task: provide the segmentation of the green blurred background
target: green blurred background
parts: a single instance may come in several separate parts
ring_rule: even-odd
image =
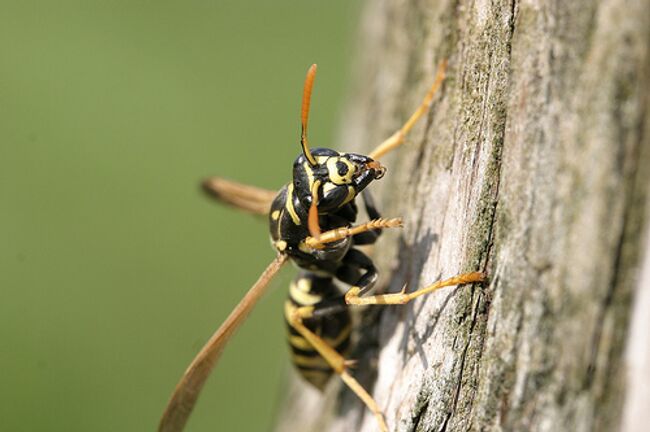
[[[330,143],[336,128],[355,36],[358,6],[351,1],[272,1],[105,2],[1,2],[0,31],[0,431],[153,431],[171,392],[185,367],[274,255],[269,245],[266,223],[209,202],[197,191],[200,178],[216,174],[275,189],[290,178],[291,161],[298,154],[299,110],[303,78],[309,63],[320,63],[309,130],[314,146]],[[282,381],[289,368],[281,309],[292,270],[285,271],[233,341],[205,389],[187,430],[269,430],[282,390]]]

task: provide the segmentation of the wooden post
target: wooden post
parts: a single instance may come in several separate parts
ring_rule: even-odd
[[[448,75],[427,119],[417,126],[405,146],[383,160],[389,172],[372,188],[385,217],[403,217],[405,226],[402,232],[386,232],[372,254],[382,272],[380,291],[399,291],[405,283],[412,289],[462,271],[487,270],[490,280],[489,286],[450,288],[405,306],[373,307],[364,312],[355,373],[382,406],[391,431],[535,430],[609,431],[621,428],[626,388],[625,353],[643,248],[650,174],[650,0],[501,1],[384,0],[368,2],[363,14],[356,65],[356,83],[344,120],[339,149],[367,151],[395,130],[422,98],[442,58],[449,59]],[[295,380],[278,418],[278,431],[376,431],[375,419],[351,393],[335,384],[322,396]],[[650,424],[650,408],[643,424]]]

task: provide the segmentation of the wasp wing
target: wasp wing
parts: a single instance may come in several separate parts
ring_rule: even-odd
[[[266,290],[269,283],[287,259],[286,255],[278,255],[274,261],[268,266],[248,292],[197,355],[187,369],[176,387],[161,419],[158,432],[177,432],[183,429],[189,417],[204,384],[229,339],[243,322]]]
[[[223,202],[239,209],[255,214],[265,215],[269,213],[272,202],[277,194],[277,192],[228,180],[218,177],[212,177],[202,181],[202,187],[205,192]]]

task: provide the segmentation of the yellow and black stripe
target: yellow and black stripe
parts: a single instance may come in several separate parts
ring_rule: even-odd
[[[287,310],[292,306],[311,306],[319,304],[323,301],[341,297],[341,293],[330,278],[319,277],[311,273],[304,273],[297,277],[290,285],[289,297],[285,303],[285,317],[288,329],[288,339],[292,354],[292,361],[304,379],[322,391],[333,372],[331,368],[309,342],[288,324]],[[325,340],[330,346],[343,355],[347,353],[350,344],[351,320],[348,310],[344,308],[319,317],[305,320],[304,324],[311,331]]]
[[[311,234],[309,230],[309,211],[312,200],[316,199],[318,208],[318,224],[323,232],[343,227],[348,227],[356,221],[357,215],[356,197],[373,180],[380,177],[383,172],[377,168],[378,164],[366,156],[350,153],[340,153],[331,149],[315,148],[310,151],[313,161],[301,155],[295,160],[293,168],[293,180],[281,189],[272,203],[269,214],[269,225],[272,244],[279,253],[286,255],[305,272],[292,282],[285,308],[285,318],[289,318],[287,310],[297,307],[314,306],[316,313],[302,322],[303,326],[339,353],[345,355],[350,343],[351,319],[343,297],[333,282],[334,277],[347,284],[356,284],[363,290],[369,289],[376,278],[376,271],[367,257],[353,249],[353,244],[373,244],[380,231],[360,233],[328,244],[323,248],[312,248],[304,242]],[[305,379],[319,389],[323,388],[334,371],[309,342],[297,331],[288,324],[292,361]],[[369,201],[363,197],[369,215],[379,215]]]

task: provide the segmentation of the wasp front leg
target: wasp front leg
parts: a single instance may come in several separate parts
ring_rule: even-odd
[[[343,227],[337,228],[321,233],[318,238],[310,236],[304,240],[304,244],[310,248],[315,249],[322,249],[326,244],[338,241],[348,237],[352,237],[374,230],[380,230],[386,228],[402,227],[403,225],[401,218],[393,218],[391,219],[380,219],[372,220],[363,224],[351,227]]]

